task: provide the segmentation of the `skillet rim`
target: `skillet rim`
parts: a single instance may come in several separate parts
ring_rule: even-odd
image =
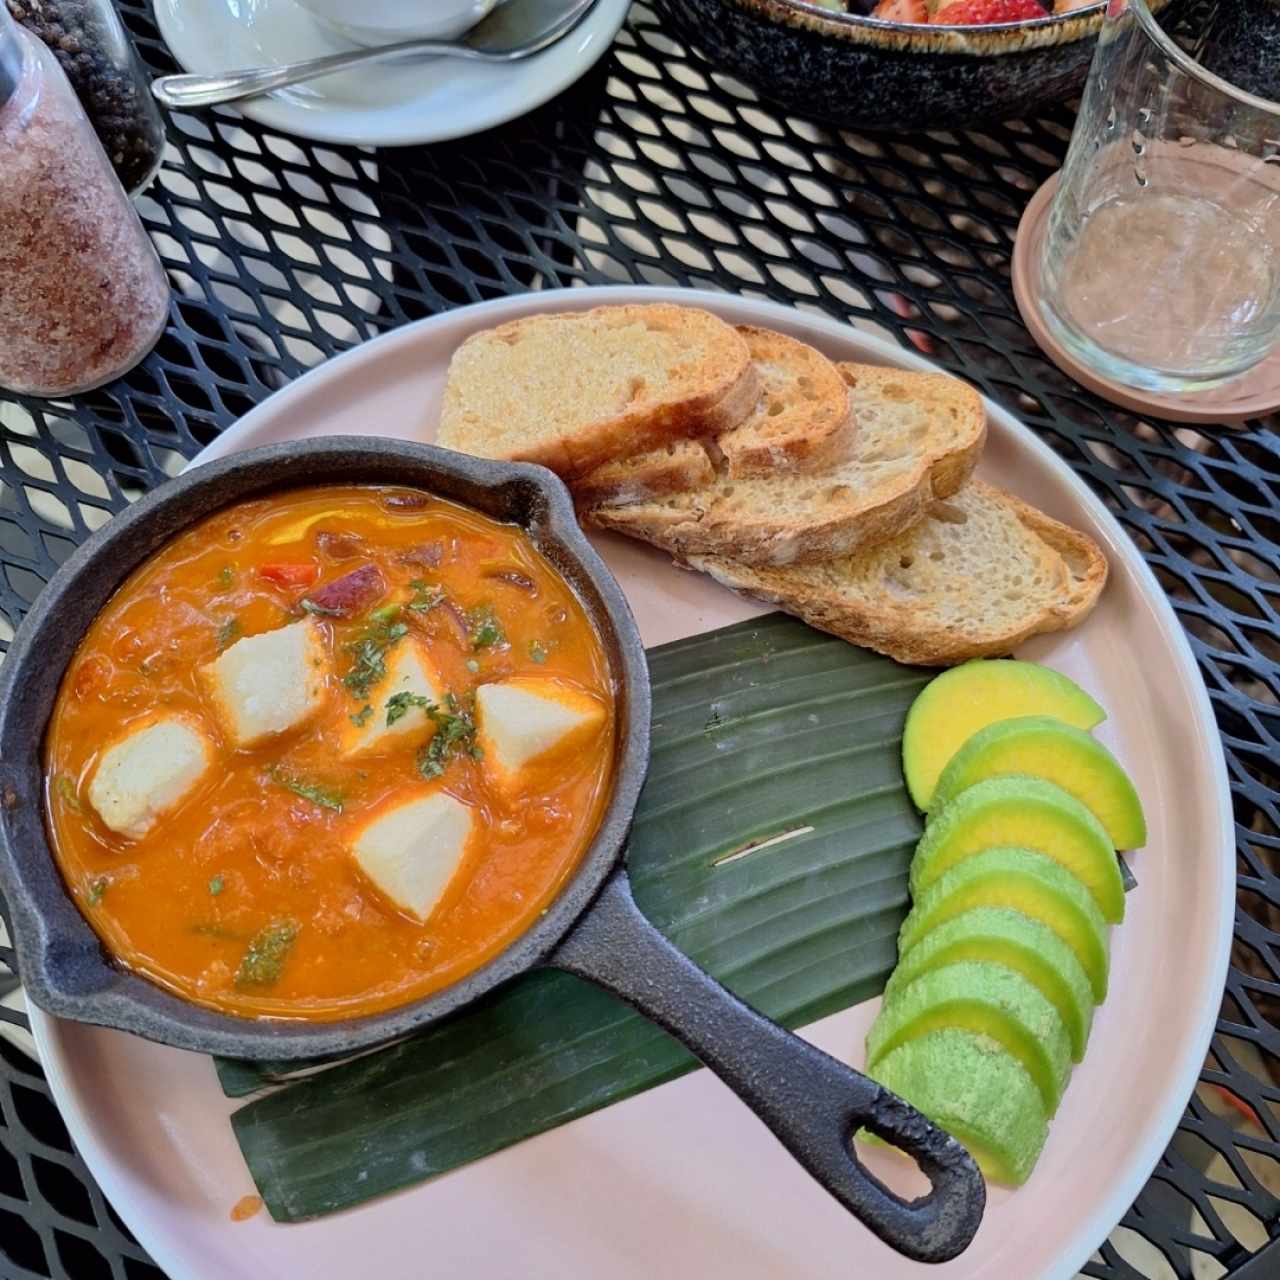
[[[650,686],[643,644],[625,595],[577,523],[568,490],[553,473],[537,465],[480,459],[412,441],[354,436],[332,436],[266,445],[192,468],[145,495],[85,541],[56,572],[20,625],[0,674],[0,889],[8,903],[12,938],[26,990],[39,1007],[56,1016],[130,1032],[173,1047],[233,1057],[285,1060],[347,1054],[391,1041],[447,1016],[544,960],[588,907],[622,855],[649,761]],[[85,629],[128,575],[171,539],[226,506],[277,491],[327,483],[381,483],[426,488],[494,518],[520,524],[576,591],[601,635],[614,677],[618,723],[613,790],[600,825],[576,869],[541,916],[498,955],[443,990],[379,1013],[325,1022],[235,1016],[197,1005],[114,963],[68,892],[53,857],[44,819],[43,741],[55,696]]]

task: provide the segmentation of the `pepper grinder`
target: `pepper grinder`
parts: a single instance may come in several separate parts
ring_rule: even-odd
[[[149,88],[147,75],[122,24],[114,0],[0,0],[17,22],[46,44],[64,70],[125,189],[135,196],[150,182],[160,164],[165,142],[163,119]]]
[[[0,3],[0,194],[0,387],[36,396],[61,396],[90,390],[126,372],[148,352],[161,335],[168,316],[169,286],[154,248],[63,71],[46,46],[14,21],[5,5]]]

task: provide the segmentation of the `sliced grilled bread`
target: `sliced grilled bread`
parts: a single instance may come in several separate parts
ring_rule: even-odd
[[[715,443],[711,440],[681,438],[667,442],[665,446],[609,462],[572,481],[571,489],[579,508],[588,508],[601,503],[631,503],[645,501],[681,491],[697,489],[713,484],[716,478]]]
[[[663,304],[600,307],[586,312],[531,316],[473,335],[458,348],[450,363],[437,440],[443,446],[482,457],[542,463],[567,479],[582,475],[609,460],[661,445],[681,436],[719,433],[739,424],[756,407],[760,383],[744,338],[730,325],[704,310]]]
[[[782,566],[831,559],[894,537],[922,519],[931,501],[955,492],[971,475],[985,441],[985,414],[980,395],[964,383],[947,375],[915,373],[866,365],[841,364],[857,425],[850,460],[816,473],[778,473],[739,481],[719,472],[713,482],[651,500],[587,505],[584,514],[591,523],[648,541],[682,558],[703,554],[725,555],[749,565]]]
[[[782,334],[752,326],[738,326],[761,380],[761,394],[753,412],[738,426],[707,442],[687,439],[669,442],[665,448],[644,452],[606,464],[575,482],[575,494],[581,504],[616,501],[632,502],[705,486],[713,481],[717,463],[731,479],[763,476],[782,471],[817,471],[848,458],[857,437],[849,390],[836,366],[813,347]]]
[[[1087,617],[1107,580],[1107,563],[1094,541],[993,486],[975,478],[946,500],[933,502],[924,521],[891,540],[842,559],[788,568],[754,568],[728,557],[693,555],[686,562],[735,590],[777,605],[816,627],[904,662],[932,666],[1009,653],[1033,635],[1070,628]]]

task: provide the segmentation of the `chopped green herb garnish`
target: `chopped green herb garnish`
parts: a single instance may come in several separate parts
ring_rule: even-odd
[[[269,925],[262,929],[251,939],[235,975],[235,985],[239,988],[269,986],[278,980],[288,955],[298,935],[299,928],[295,921],[288,920]]]
[[[55,785],[57,793],[71,811],[77,813],[81,812],[82,808],[76,792],[75,785],[67,775],[58,775]]]
[[[222,568],[217,576],[217,584],[220,589],[225,591],[229,589],[234,585],[235,579],[235,575],[231,566],[227,565]]]
[[[92,882],[87,898],[88,905],[95,906],[100,903],[110,883],[109,878],[104,876],[98,878]]]
[[[309,783],[277,769],[272,769],[269,776],[276,784],[305,799],[319,806],[341,813],[343,809],[343,799],[341,793],[314,783]]]
[[[484,605],[472,610],[468,616],[468,622],[472,647],[475,651],[505,645],[505,635],[501,625],[497,619],[492,606]]]
[[[418,755],[418,769],[425,778],[434,778],[443,773],[449,762],[459,754],[467,754],[476,759],[481,758],[482,752],[475,742],[476,727],[470,709],[463,706],[453,694],[449,692],[445,699],[447,709],[429,705],[427,713],[437,726],[437,731]]]
[[[466,668],[474,674],[479,673],[480,669],[480,664],[476,659],[472,658],[466,661]]]
[[[400,615],[401,606],[397,603],[391,603],[372,610],[369,615],[370,622],[376,626],[386,626],[394,622]]]
[[[386,702],[386,725],[390,726],[407,714],[412,707],[422,707],[427,709],[429,714],[434,704],[427,697],[407,691],[402,691],[395,694]]]
[[[224,878],[220,873],[210,879],[208,886],[209,893],[214,896],[220,895],[225,887],[224,882]]]
[[[299,603],[299,607],[306,613],[317,616],[328,617],[344,617],[342,609],[327,608],[305,597]]]
[[[357,713],[349,716],[349,718],[356,727],[363,728],[374,714],[374,710],[371,705],[367,704]]]
[[[386,676],[385,655],[388,649],[408,632],[408,628],[404,623],[396,622],[389,625],[373,623],[362,638],[347,645],[346,650],[353,655],[353,667],[344,678],[344,683],[355,697],[366,698],[370,689]]]
[[[415,593],[408,606],[412,610],[418,612],[428,612],[443,602],[446,594],[442,586],[430,584],[420,579],[415,579],[408,584]]]
[[[238,619],[230,618],[223,622],[217,633],[217,650],[221,653],[241,637],[242,628]]]
[[[536,639],[530,642],[529,648],[530,656],[535,663],[541,664],[546,662],[548,655],[548,651],[545,645],[540,641]]]

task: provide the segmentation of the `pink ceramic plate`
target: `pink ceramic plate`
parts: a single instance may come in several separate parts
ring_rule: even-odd
[[[1113,940],[1113,983],[1034,1176],[1017,1192],[993,1187],[983,1227],[963,1257],[933,1270],[906,1261],[883,1246],[821,1191],[720,1083],[701,1071],[424,1185],[313,1223],[278,1227],[263,1214],[234,1224],[230,1208],[254,1188],[236,1147],[210,1060],[113,1032],[32,1016],[51,1084],[78,1147],[129,1227],[175,1280],[374,1276],[387,1280],[453,1275],[475,1280],[734,1276],[738,1280],[959,1277],[1001,1280],[1072,1277],[1127,1209],[1175,1129],[1209,1044],[1227,967],[1234,888],[1233,830],[1224,763],[1207,696],[1181,629],[1155,580],[1117,524],[1070,470],[1008,414],[991,406],[991,438],[981,473],[1094,535],[1107,551],[1113,575],[1098,610],[1078,631],[1029,643],[1021,655],[1051,664],[1079,681],[1111,711],[1099,734],[1130,768],[1148,810],[1151,843],[1133,859],[1140,885]],[[464,336],[524,314],[625,301],[679,301],[705,306],[730,320],[784,330],[839,358],[926,370],[926,361],[843,325],[773,304],[715,294],[629,288],[533,293],[459,310],[396,331],[329,363],[275,395],[222,436],[199,460],[269,442],[336,432],[431,438],[448,358]],[[598,544],[625,588],[650,646],[742,619],[760,610],[639,545],[602,537]],[[874,1001],[809,1027],[810,1039],[859,1066]]]

